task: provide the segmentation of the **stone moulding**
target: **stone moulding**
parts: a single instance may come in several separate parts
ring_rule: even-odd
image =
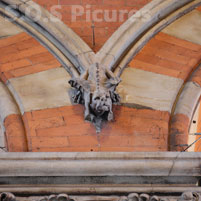
[[[0,191],[27,193],[32,190],[37,193],[44,192],[77,193],[91,192],[95,193],[100,192],[127,192],[136,192],[136,188],[140,186],[144,188],[138,189],[139,192],[153,192],[160,186],[165,188],[157,189],[161,192],[168,191],[164,189],[175,185],[182,188],[177,189],[179,193],[185,190],[192,190],[201,191],[200,187],[197,185],[200,183],[201,175],[201,153],[176,153],[172,152],[156,153],[86,153],[78,153],[2,153],[0,156]],[[176,191],[176,188],[167,190]],[[108,190],[108,185],[111,187]]]
[[[5,132],[6,130],[4,124],[6,117],[13,114],[19,114],[19,109],[18,109],[16,104],[8,90],[6,86],[1,82],[0,83],[0,94],[1,98],[0,99],[0,128],[1,126],[0,139],[2,139],[0,142],[1,151],[7,151],[5,140]]]
[[[201,177],[201,153],[167,152],[141,152],[137,153],[133,152],[132,153],[122,152],[99,152],[90,153],[88,152],[83,152],[62,153],[58,152],[52,153],[42,153],[0,153],[0,177],[29,176],[40,176],[38,177],[47,176],[194,176]]]
[[[198,72],[200,71],[201,67],[201,60],[200,62],[195,69],[190,75],[186,81],[181,88],[181,92],[180,94],[179,92],[174,104],[175,108],[174,106],[171,113],[170,124],[171,125],[170,132],[170,150],[175,151],[182,150],[186,147],[188,147],[186,145],[182,145],[180,140],[181,139],[177,140],[177,137],[182,136],[180,135],[185,134],[185,130],[189,132],[190,128],[190,123],[192,120],[201,96],[201,87],[198,83],[193,81],[196,76],[199,76]],[[187,123],[182,127],[183,131],[182,133],[179,127],[181,123],[179,118],[177,118],[177,115],[182,115],[180,114],[185,114],[188,119],[188,123]],[[179,144],[178,145],[178,140],[181,143]],[[186,136],[187,138],[187,134],[186,132]],[[183,135],[182,138],[184,139]]]
[[[0,192],[8,192],[1,194],[0,201],[77,201],[156,201],[200,201],[201,186],[199,186],[201,177],[201,153],[169,152],[141,153],[127,153],[121,152],[111,153],[82,153],[77,152],[73,153],[4,153],[0,154]],[[152,177],[160,182],[159,184],[149,183]],[[178,181],[178,179],[188,177],[188,180],[182,180]],[[108,178],[111,178],[110,183],[106,182]],[[174,185],[170,182],[175,182]]]

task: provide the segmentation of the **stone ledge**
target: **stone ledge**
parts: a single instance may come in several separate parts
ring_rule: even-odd
[[[14,185],[8,186],[1,186],[0,188],[0,192],[11,192],[15,194],[26,195],[37,195],[41,194],[45,195],[54,193],[55,194],[66,193],[76,195],[87,195],[91,194],[96,195],[121,194],[126,193],[134,193],[132,192],[141,193],[160,193],[167,194],[180,193],[188,191],[192,191],[199,192],[201,193],[201,187],[175,186],[151,186],[146,185],[140,186],[141,185],[136,186],[132,185],[99,185],[66,185],[36,185],[32,186],[28,185]]]
[[[12,184],[12,177],[14,182],[15,181],[26,178],[29,181],[25,182],[31,184],[33,178],[38,177],[37,183],[43,182],[43,179],[50,179],[44,184],[53,183],[55,177],[62,178],[60,179],[65,181],[60,184],[71,183],[63,178],[70,179],[75,183],[79,184],[81,180],[84,183],[82,179],[86,179],[87,183],[96,184],[107,183],[108,180],[110,184],[130,183],[129,184],[135,183],[135,178],[138,183],[154,183],[154,179],[160,183],[168,184],[169,183],[182,183],[194,185],[201,179],[201,153],[168,152],[142,153],[144,152],[136,153],[113,153],[109,152],[101,153],[81,153],[75,152],[73,153],[2,153],[0,156],[0,178],[2,184],[8,180],[8,184]],[[112,180],[112,176],[117,179]]]

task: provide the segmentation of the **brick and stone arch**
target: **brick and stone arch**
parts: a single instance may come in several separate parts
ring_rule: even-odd
[[[189,75],[197,66],[200,60],[200,45],[185,40],[164,32],[160,32],[163,28],[201,4],[200,0],[192,1],[161,1],[155,0],[146,6],[151,10],[152,18],[147,24],[143,22],[134,23],[128,20],[105,44],[97,54],[103,63],[112,69],[116,68],[115,72],[118,76],[122,73],[122,84],[117,88],[122,100],[122,106],[115,106],[114,110],[116,118],[114,122],[105,125],[101,134],[97,135],[94,128],[83,120],[83,107],[71,103],[70,97],[67,92],[70,88],[67,82],[72,75],[77,76],[89,65],[93,62],[94,50],[97,51],[96,47],[92,50],[84,41],[62,22],[51,24],[40,21],[41,31],[36,27],[17,18],[16,22],[29,30],[30,34],[42,43],[45,48],[26,34],[22,33],[2,41],[2,49],[13,41],[18,40],[20,46],[26,37],[24,45],[25,49],[21,48],[21,54],[10,57],[2,56],[4,63],[1,69],[1,78],[14,98],[20,111],[20,120],[25,131],[23,135],[25,144],[21,150],[38,151],[166,151],[173,145],[171,151],[175,149],[174,145],[187,144],[187,133],[185,129],[185,138],[175,144],[169,144],[170,133],[169,129],[174,126],[168,124],[171,118],[175,122],[171,115],[174,105],[184,83],[188,86],[187,79]],[[25,2],[4,0],[9,4],[15,2],[22,14],[27,5],[33,6],[35,2],[29,1]],[[163,12],[164,16],[158,17],[158,7],[163,10],[169,9],[167,13]],[[43,17],[50,17],[49,13],[43,8]],[[14,145],[10,145],[10,151],[16,151]],[[195,96],[194,102],[198,101],[199,91]],[[3,124],[12,126],[9,120]],[[29,13],[29,18],[33,17],[34,13]],[[46,57],[51,61],[42,61]],[[129,29],[130,35],[124,32]],[[183,123],[182,117],[177,120]],[[57,60],[50,54],[48,50],[55,56]],[[29,59],[33,63],[26,63]],[[15,64],[16,59],[21,61]],[[199,15],[199,10],[194,12]],[[128,68],[122,72],[128,64]],[[191,113],[195,108],[191,107]],[[188,117],[188,125],[191,119]],[[12,15],[10,12],[5,14]]]
[[[200,72],[201,64],[199,64],[194,70],[189,77],[189,78],[184,84],[182,87],[183,89],[179,95],[176,101],[175,105],[176,105],[172,112],[170,132],[170,142],[171,150],[179,150],[183,151],[187,146],[186,143],[188,140],[188,135],[190,127],[191,122],[193,118],[194,113],[199,103],[201,94],[200,76]]]

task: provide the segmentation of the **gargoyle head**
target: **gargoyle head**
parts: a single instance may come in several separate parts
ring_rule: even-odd
[[[104,114],[107,115],[112,112],[112,101],[109,91],[103,90],[97,90],[93,93],[92,98],[92,100],[90,106],[91,110],[94,112],[95,116],[100,117],[104,115]],[[113,119],[108,119],[111,120]]]
[[[74,92],[72,97],[73,103],[84,104],[85,108],[84,116],[85,120],[90,122],[94,124],[96,128],[98,134],[101,130],[102,126],[102,122],[109,121],[113,120],[112,104],[116,104],[120,102],[120,97],[116,92],[116,88],[121,80],[120,78],[115,76],[113,72],[105,67],[100,67],[99,63],[95,63],[77,78],[73,78],[69,81],[70,85],[74,88]]]

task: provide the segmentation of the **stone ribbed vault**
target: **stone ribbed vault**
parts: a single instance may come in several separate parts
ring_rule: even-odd
[[[70,98],[65,91],[70,89],[67,82],[71,77],[77,77],[98,59],[102,65],[106,66],[119,76],[122,74],[123,81],[118,90],[122,98],[122,105],[133,107],[133,106],[154,110],[167,112],[171,115],[169,128],[170,130],[169,150],[180,150],[182,146],[186,146],[186,132],[189,128],[190,123],[199,99],[201,90],[199,80],[195,78],[199,76],[200,60],[199,62],[198,55],[188,78],[182,79],[159,74],[138,69],[126,68],[129,63],[146,44],[158,33],[167,26],[196,8],[201,5],[201,0],[154,0],[139,11],[144,13],[149,12],[150,17],[148,21],[144,21],[138,18],[138,13],[134,15],[130,18],[119,28],[96,54],[93,51],[84,41],[62,22],[57,20],[57,24],[50,21],[45,24],[44,18],[51,18],[55,19],[48,11],[42,8],[42,19],[36,23],[33,19],[36,14],[35,8],[36,4],[32,1],[14,0],[2,0],[0,3],[0,12],[3,17],[14,19],[13,23],[19,26],[36,39],[55,56],[64,68],[57,68],[42,72],[16,78],[5,80],[4,86],[2,82],[1,93],[6,94],[4,99],[0,100],[1,121],[3,126],[6,117],[12,114],[23,115],[23,122],[25,129],[25,133],[29,133],[31,129],[27,126],[25,113],[34,110],[39,110],[49,108],[68,106],[72,105]],[[48,102],[41,102],[40,89],[44,92],[48,98]],[[179,125],[182,121],[186,122],[186,128],[180,129]],[[27,136],[29,150],[31,151],[32,140]],[[29,94],[29,90],[33,85],[36,82],[31,94]],[[25,13],[27,7],[31,8],[31,12]],[[200,46],[196,46],[198,54]],[[150,87],[146,87],[149,83],[153,83]],[[25,87],[22,83],[26,83]]]

